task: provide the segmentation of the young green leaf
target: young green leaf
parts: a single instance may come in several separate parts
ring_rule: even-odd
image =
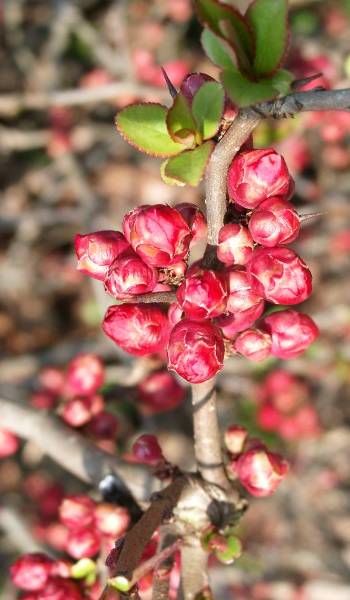
[[[161,178],[166,185],[178,186],[182,187],[186,185],[185,182],[181,181],[178,180],[168,176],[165,174],[165,170],[169,161],[169,160],[173,160],[171,159],[167,159],[161,164],[160,168],[160,172]]]
[[[247,66],[253,58],[253,40],[249,28],[242,15],[231,6],[222,3],[217,0],[195,0],[195,6],[198,17],[203,26],[207,27],[214,33],[220,37],[226,39],[235,51],[239,65],[246,70]],[[222,25],[226,23],[231,27],[229,33],[223,29]]]
[[[221,79],[225,89],[232,101],[240,107],[244,107],[256,104],[261,102],[270,100],[280,95],[280,93],[287,93],[291,80],[287,78],[287,71],[279,71],[271,78],[262,79],[258,82],[254,82],[248,79],[238,71],[226,70],[221,73]]]
[[[183,150],[183,146],[173,141],[168,132],[166,122],[167,108],[157,103],[141,103],[130,105],[120,111],[117,115],[115,121],[117,129],[122,136],[133,146],[142,152],[154,156],[165,157],[174,156]]]
[[[209,59],[217,66],[223,69],[230,69],[233,65],[237,66],[237,61],[236,56],[233,50],[226,41],[218,37],[210,30],[205,28],[202,33],[201,38],[201,43],[204,50]]]
[[[173,105],[169,110],[167,115],[166,122],[169,134],[174,141],[185,145],[190,148],[195,144],[197,125],[191,111],[190,105],[186,97],[181,92],[179,92],[174,100]]]
[[[282,62],[286,53],[288,44],[288,9],[287,0],[255,0],[246,13],[246,18],[253,31],[255,42],[255,49],[254,70],[257,76],[268,76],[275,72]]]
[[[205,82],[199,89],[193,98],[192,109],[193,115],[199,126],[200,132],[204,140],[209,139],[216,135],[220,125],[224,106],[224,91],[222,85],[217,82]]]
[[[192,150],[186,150],[178,156],[169,159],[164,166],[164,175],[171,180],[176,180],[182,183],[188,184],[194,187],[198,185],[204,174],[207,163],[215,144],[211,141],[208,141]]]

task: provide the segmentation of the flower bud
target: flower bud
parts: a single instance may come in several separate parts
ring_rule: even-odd
[[[38,600],[84,600],[85,596],[80,590],[78,586],[73,582],[69,580],[60,578],[51,578],[48,583],[44,590],[41,591],[38,597]]]
[[[62,412],[62,417],[65,422],[69,425],[73,427],[80,427],[84,425],[89,422],[92,416],[91,409],[91,404],[88,397],[76,397],[65,402]]]
[[[185,389],[181,386],[173,375],[166,370],[162,370],[151,374],[147,377],[138,385],[137,389],[140,401],[144,404],[146,409],[149,409],[150,414],[174,409],[183,401],[185,394]]]
[[[244,427],[237,425],[231,425],[226,429],[224,439],[226,447],[231,454],[236,455],[240,454],[243,450],[246,441],[248,436],[248,432]]]
[[[52,367],[48,366],[41,370],[39,377],[39,383],[41,388],[55,396],[62,394],[64,387],[64,375],[62,371],[56,367]]]
[[[224,344],[222,335],[217,327],[210,322],[198,322],[185,319],[176,324],[170,335],[168,350],[168,368],[174,370],[182,377],[191,383],[199,383],[207,380],[211,378],[223,367],[224,351]]]
[[[173,303],[169,305],[168,316],[169,322],[172,327],[178,323],[183,317],[184,316],[184,312],[181,306],[176,302]]]
[[[207,224],[205,216],[202,212],[195,204],[185,202],[176,205],[175,208],[181,215],[189,227],[192,235],[191,244],[206,238],[207,232]]]
[[[290,175],[286,164],[283,158],[272,148],[257,150],[250,150],[241,152],[232,160],[228,173],[228,192],[231,200],[239,205],[248,209],[254,209],[263,201],[273,196],[281,196],[287,199],[291,194],[294,188],[294,183]]]
[[[46,555],[42,553],[29,553],[18,558],[10,568],[11,578],[15,586],[16,586],[22,590],[31,591],[35,591],[43,589],[47,583],[52,571],[53,561]]]
[[[264,497],[272,495],[275,491],[288,471],[288,464],[280,455],[270,452],[262,445],[260,445],[247,451],[240,455],[235,465],[235,469],[242,485],[251,495],[258,497]]]
[[[259,384],[258,393],[258,399],[262,402],[270,401],[278,410],[284,413],[294,410],[309,398],[309,392],[307,387],[304,382],[293,374],[282,369],[275,369]]]
[[[90,353],[85,353],[77,356],[69,362],[66,378],[66,394],[72,397],[75,396],[88,396],[94,394],[104,383],[105,377],[103,364],[101,360],[97,355]]]
[[[258,329],[247,329],[238,335],[233,345],[235,350],[249,360],[258,361],[264,360],[270,356],[272,343],[270,335]]]
[[[88,424],[87,431],[89,434],[95,438],[102,439],[114,439],[116,435],[119,428],[119,421],[113,414],[106,411],[101,411],[92,417]]]
[[[164,458],[162,451],[157,439],[154,435],[147,434],[143,434],[136,440],[132,447],[132,452],[135,458],[141,463],[154,467],[156,467]]]
[[[158,305],[154,304],[135,304],[127,303],[122,305],[109,307],[104,318],[103,325],[104,332],[108,336],[125,351],[136,356],[141,356],[149,354],[162,352],[166,346],[168,341],[170,327],[167,317]]]
[[[227,300],[227,280],[225,274],[221,272],[203,269],[199,264],[191,266],[187,274],[185,280],[177,290],[177,299],[179,304],[183,309],[187,317],[193,319],[198,319],[213,318],[220,315],[225,312]]]
[[[94,521],[95,502],[90,497],[79,495],[72,495],[64,498],[59,509],[59,514],[61,522],[69,529],[82,529],[90,527]]]
[[[86,558],[90,558],[94,556],[99,552],[100,546],[100,536],[94,529],[88,528],[90,529],[81,529],[69,531],[66,544],[66,552],[72,557],[76,559]]]
[[[249,260],[253,252],[254,244],[252,237],[247,227],[240,224],[231,223],[223,226],[219,233],[219,244],[217,248],[217,258],[226,265],[230,266],[235,264],[240,265],[245,265]]]
[[[103,281],[109,266],[117,257],[122,252],[127,249],[129,245],[122,233],[115,231],[108,230],[82,235],[77,234],[75,238],[75,250],[78,260],[78,264],[77,269],[82,272],[96,279]]]
[[[281,414],[275,406],[268,402],[264,402],[258,409],[257,416],[257,422],[260,427],[265,430],[270,431],[277,431],[280,425],[281,421]]]
[[[158,273],[154,268],[144,262],[137,254],[130,250],[126,250],[113,261],[109,268],[104,281],[105,290],[112,296],[117,299],[124,299],[133,295],[144,294],[153,291],[158,281]]]
[[[215,82],[216,80],[208,74],[199,72],[199,73],[189,73],[182,83],[180,90],[182,94],[186,97],[188,101],[192,104],[193,98],[202,85],[207,82]]]
[[[95,520],[97,528],[101,534],[113,536],[115,539],[121,536],[125,531],[129,525],[130,521],[130,517],[126,508],[121,506],[113,506],[112,504],[104,503],[96,505],[95,514]]]
[[[13,455],[18,450],[19,446],[19,440],[17,436],[11,432],[4,429],[0,428],[0,458],[4,458]]]
[[[132,246],[135,252],[148,264],[155,267],[166,267],[180,261],[187,255],[191,238],[191,231],[184,219],[177,210],[166,205],[157,204],[155,205],[144,205],[136,208],[125,216],[123,222],[123,229],[126,237]]]
[[[45,390],[39,390],[39,391],[32,393],[29,400],[31,406],[38,409],[43,410],[48,410],[54,408],[56,401],[56,397],[52,393]]]
[[[300,217],[289,201],[276,197],[265,200],[253,212],[249,221],[249,230],[255,242],[266,247],[273,247],[282,244],[288,244],[292,242],[297,238],[300,228]]]
[[[297,304],[306,300],[310,295],[312,291],[312,276],[308,268],[301,258],[292,250],[283,247],[278,247],[274,248],[260,248],[255,250],[251,259],[247,266],[247,270],[252,278],[252,285],[254,290],[268,301],[277,304]]]
[[[220,317],[215,320],[217,325],[227,339],[233,339],[236,335],[238,333],[247,329],[254,325],[255,321],[262,315],[264,308],[264,301],[260,299],[260,302],[253,306],[245,310],[234,313],[229,313],[228,315]]]
[[[303,353],[318,336],[319,332],[318,328],[314,322],[308,315],[292,310],[287,310],[274,313],[264,318],[261,323],[261,328],[271,335],[272,341],[271,352],[273,356],[282,359],[291,359],[296,357]]]

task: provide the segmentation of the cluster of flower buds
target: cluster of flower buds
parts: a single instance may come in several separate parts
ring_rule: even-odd
[[[225,445],[227,449],[229,459],[227,467],[229,476],[234,479],[238,479],[244,488],[252,495],[258,497],[267,497],[274,493],[288,471],[288,463],[279,455],[268,450],[266,446],[258,439],[253,438],[249,440],[248,433],[244,427],[233,425],[225,431]]]
[[[80,428],[84,427],[84,431],[98,443],[108,449],[108,443],[114,440],[119,427],[118,419],[111,413],[106,410],[103,396],[98,392],[105,382],[105,371],[103,363],[97,355],[90,353],[84,353],[78,355],[70,361],[65,372],[56,367],[47,367],[42,370],[39,376],[39,387],[31,396],[30,402],[33,407],[41,409],[51,409],[57,407],[58,412],[64,421],[70,426]]]
[[[258,407],[257,416],[257,422],[261,428],[267,431],[273,431],[279,434],[283,439],[290,440],[296,440],[318,436],[321,430],[317,413],[310,401],[310,393],[308,387],[305,382],[291,373],[282,369],[278,369],[270,373],[259,385],[257,392]]]

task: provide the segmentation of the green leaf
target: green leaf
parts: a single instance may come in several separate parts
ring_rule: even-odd
[[[221,551],[216,549],[215,555],[219,561],[225,564],[232,564],[236,558],[242,555],[242,545],[240,541],[236,536],[231,535],[226,538],[227,545],[227,549]]]
[[[168,185],[172,185],[172,186],[176,185],[182,187],[186,185],[185,182],[173,178],[166,175],[165,172],[168,162],[173,159],[167,159],[161,164],[160,169],[160,173],[162,181]]]
[[[226,69],[232,68],[232,65],[236,66],[236,57],[232,49],[226,41],[216,35],[208,29],[204,29],[201,36],[201,43],[204,50],[209,59],[217,66]]]
[[[271,100],[279,95],[283,88],[283,94],[287,93],[291,79],[288,84],[287,71],[279,71],[271,78],[265,79],[255,82],[248,79],[238,71],[226,70],[221,73],[221,79],[225,89],[232,101],[240,107],[244,107],[256,104],[260,102]]]
[[[193,98],[192,107],[193,115],[199,126],[200,132],[204,140],[209,139],[215,136],[220,126],[224,105],[224,91],[222,85],[217,82],[205,82],[199,89]]]
[[[183,150],[183,146],[173,141],[168,132],[166,122],[167,108],[157,103],[139,103],[127,106],[117,114],[115,121],[117,129],[124,139],[139,150],[153,156],[166,157],[173,156],[179,153]]]
[[[164,168],[164,173],[167,178],[188,184],[194,187],[198,185],[204,174],[207,163],[214,146],[213,141],[208,141],[192,150],[186,150],[179,155],[168,160]]]
[[[276,72],[272,78],[274,87],[280,94],[285,95],[290,91],[290,86],[294,79],[294,77],[292,73],[284,69],[281,69]]]
[[[168,131],[171,137],[174,141],[185,145],[188,147],[192,147],[195,145],[196,131],[198,128],[191,111],[190,105],[186,97],[180,92],[177,95],[173,102],[173,106],[169,109],[166,120]]]
[[[220,37],[226,39],[235,52],[237,56],[238,63],[242,69],[247,70],[251,61],[253,60],[253,42],[250,30],[245,20],[241,14],[231,6],[222,3],[217,0],[195,0],[195,6],[198,17],[203,26],[207,27],[214,33]]]
[[[254,70],[257,75],[264,76],[268,76],[275,72],[282,62],[286,53],[288,42],[288,9],[287,0],[255,0],[246,13],[246,18],[253,31],[255,42],[255,49]]]

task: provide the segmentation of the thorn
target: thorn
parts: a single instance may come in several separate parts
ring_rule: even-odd
[[[324,216],[328,214],[328,212],[317,212],[313,213],[305,214],[300,215],[300,222],[304,222],[305,221],[310,220],[313,218],[320,217]]]
[[[161,67],[162,73],[168,88],[170,94],[173,99],[175,99],[178,93],[177,89],[175,87],[172,83],[165,70],[163,67]]]
[[[305,78],[296,80],[292,82],[291,87],[294,90],[299,88],[323,76],[323,75],[322,71],[313,75],[306,77]]]

